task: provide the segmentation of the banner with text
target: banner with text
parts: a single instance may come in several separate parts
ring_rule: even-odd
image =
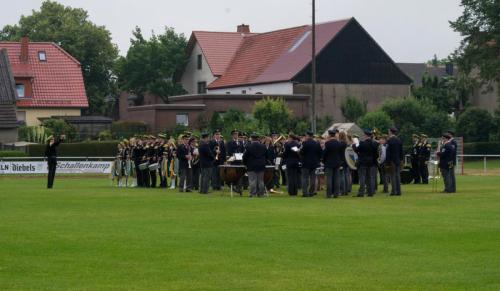
[[[92,161],[58,161],[56,173],[77,174],[90,173],[95,174],[110,174],[111,172],[112,162]],[[48,173],[47,162],[41,161],[0,161],[0,174],[41,174]]]

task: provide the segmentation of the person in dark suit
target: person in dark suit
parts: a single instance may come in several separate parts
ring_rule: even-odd
[[[264,145],[259,142],[259,136],[256,134],[252,134],[251,138],[251,142],[248,146],[243,156],[243,162],[247,169],[249,181],[250,198],[256,196],[261,197],[265,194],[264,173],[268,157],[268,153],[265,145]]]
[[[300,164],[299,148],[300,146],[295,135],[290,134],[286,143],[285,143],[283,156],[286,169],[287,191],[290,196],[297,196],[298,191],[299,175],[298,175]]]
[[[213,167],[212,172],[212,188],[215,190],[221,190],[222,184],[221,186],[221,181],[218,169],[218,165],[223,165],[226,161],[226,151],[224,142],[222,139],[220,130],[215,130],[213,134],[213,139],[210,143],[211,150],[215,154],[215,158]]]
[[[213,152],[211,151],[208,138],[210,134],[206,133],[202,133],[201,140],[199,148],[200,166],[200,187],[199,194],[208,194],[211,176],[212,176],[212,170],[215,157]]]
[[[354,144],[353,147],[354,151],[358,154],[358,163],[359,189],[357,197],[364,197],[366,193],[371,198],[375,193],[375,177],[372,177],[373,173],[372,168],[376,167],[375,161],[377,159],[375,155],[377,149],[374,150],[374,143],[372,139],[372,134],[371,130],[365,130],[364,133],[366,136],[365,140],[361,141],[358,145]]]
[[[52,135],[47,138],[47,142],[45,152],[45,157],[47,158],[48,170],[48,177],[47,188],[49,189],[53,188],[53,182],[54,182],[57,165],[57,148],[61,142],[65,141],[65,135],[61,135],[57,140]]]
[[[446,132],[450,137],[450,142],[452,145],[454,149],[454,153],[452,158],[453,164],[453,168],[451,172],[450,171],[451,181],[451,188],[453,192],[456,192],[456,185],[455,168],[457,164],[457,158],[458,144],[456,139],[454,138],[455,134],[453,131],[450,130]]]
[[[231,131],[232,140],[227,142],[227,157],[231,157],[238,153],[243,153],[244,151],[244,146],[242,141],[240,141],[239,136],[239,132],[236,130],[232,130],[234,131]]]
[[[428,164],[430,160],[431,154],[431,144],[427,142],[427,135],[423,134],[421,136],[421,143],[420,141],[421,146],[418,155],[418,167],[419,175],[421,178],[422,184],[428,184],[429,182],[429,177]]]
[[[342,144],[338,139],[338,131],[334,129],[328,131],[329,136],[329,140],[325,143],[325,147],[322,158],[325,169],[326,179],[327,179],[326,184],[327,188],[326,193],[327,198],[338,198],[338,196],[342,194],[340,186],[341,184],[341,178],[340,169],[342,165],[345,148]]]
[[[396,128],[390,128],[389,131],[389,135],[387,143],[385,162],[390,164],[392,171],[390,174],[391,186],[391,196],[401,196],[401,175],[400,177],[401,169],[401,162],[404,158],[403,149],[403,145],[400,139],[396,136],[397,132],[398,132]]]
[[[192,158],[192,153],[190,147],[188,143],[189,135],[184,135],[182,139],[182,143],[178,146],[177,153],[178,158],[179,162],[179,188],[180,192],[191,192],[192,182],[192,164],[191,166]]]
[[[452,141],[452,137],[446,132],[442,137],[442,145],[440,150],[437,154],[439,158],[439,166],[443,178],[445,189],[441,193],[455,193],[451,172],[454,171],[454,161],[455,153],[456,149]]]
[[[300,150],[300,154],[302,166],[302,185],[303,197],[312,197],[315,192],[316,186],[316,169],[320,166],[320,162],[322,155],[322,151],[320,143],[314,140],[314,132],[308,131],[305,139]]]

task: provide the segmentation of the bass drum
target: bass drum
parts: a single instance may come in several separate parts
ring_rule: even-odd
[[[401,171],[401,183],[404,184],[409,184],[411,183],[413,179],[411,167],[409,166],[405,166]]]

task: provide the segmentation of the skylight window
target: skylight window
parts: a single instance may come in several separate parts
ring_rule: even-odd
[[[311,33],[310,29],[309,31],[306,31],[297,41],[289,50],[288,52],[290,53],[296,50],[306,39]]]
[[[46,52],[44,51],[39,51],[38,54],[39,61],[45,62],[46,60],[47,62],[46,56]]]

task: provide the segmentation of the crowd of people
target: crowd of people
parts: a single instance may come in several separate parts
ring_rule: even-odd
[[[274,132],[267,136],[249,135],[233,129],[230,140],[225,141],[218,130],[211,135],[203,133],[198,137],[188,132],[179,136],[177,140],[167,139],[161,135],[157,137],[149,136],[125,140],[118,145],[118,152],[112,171],[113,180],[120,187],[158,187],[176,189],[182,192],[198,191],[203,194],[209,193],[210,188],[215,191],[219,191],[225,186],[218,169],[222,165],[226,164],[246,166],[246,175],[233,186],[235,191],[241,194],[244,189],[249,189],[250,197],[263,196],[267,193],[279,192],[279,188],[285,185],[289,196],[297,196],[301,190],[303,197],[313,197],[324,188],[328,199],[347,195],[352,192],[353,180],[357,180],[360,186],[356,197],[374,196],[380,185],[382,192],[395,196],[401,195],[401,172],[404,161],[403,145],[398,136],[397,128],[391,128],[387,134],[380,134],[371,130],[365,130],[363,139],[335,130],[330,130],[327,137],[315,136],[311,131],[302,136],[291,134],[285,137]],[[429,180],[428,164],[433,153],[425,135],[415,136],[410,156],[414,183],[428,184]],[[445,183],[445,192],[455,193],[454,170],[456,155],[456,143],[451,135],[452,131],[444,134],[437,153],[440,158],[439,164]],[[267,166],[274,166],[272,180],[264,181],[264,172]],[[352,149],[353,159],[350,164],[346,149]]]
[[[233,130],[229,141],[224,141],[220,131],[216,130],[211,136],[207,132],[198,137],[186,132],[177,139],[166,139],[164,135],[135,137],[119,143],[116,158],[111,169],[112,181],[119,187],[166,188],[177,189],[181,192],[198,191],[203,194],[208,194],[210,189],[218,191],[227,184],[221,178],[219,167],[226,164],[245,166],[246,174],[234,186],[235,191],[241,194],[244,189],[249,189],[250,197],[263,196],[267,193],[279,192],[280,186],[286,186],[289,196],[297,196],[301,189],[303,197],[312,197],[326,187],[326,198],[337,198],[351,193],[353,181],[357,180],[360,185],[356,197],[372,197],[381,185],[383,193],[388,193],[392,196],[401,196],[401,173],[404,160],[403,144],[397,135],[399,131],[395,128],[391,128],[386,135],[370,130],[365,130],[363,138],[333,129],[325,137],[309,132],[302,136],[290,134],[286,137],[275,132],[267,136],[251,135]],[[436,151],[437,163],[444,181],[444,193],[456,193],[455,171],[457,152],[457,143],[451,130],[443,134]],[[431,160],[432,148],[425,135],[413,135],[414,143],[410,152],[412,181],[416,184],[429,184],[428,164]],[[52,188],[57,164],[57,146],[65,139],[64,134],[57,139],[52,136],[47,139],[46,155],[49,169],[48,188]],[[268,167],[272,167],[272,179],[264,180],[264,172]]]

